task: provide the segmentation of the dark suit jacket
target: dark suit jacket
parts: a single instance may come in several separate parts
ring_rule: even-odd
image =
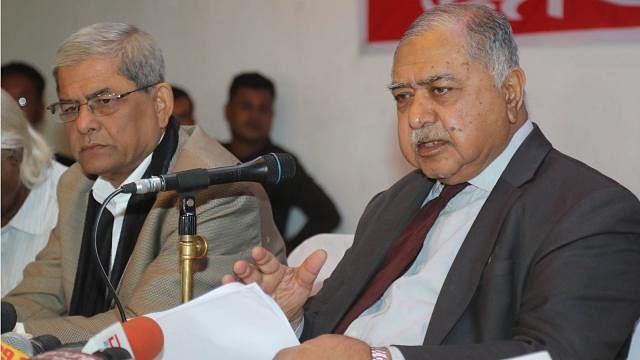
[[[587,166],[555,150],[536,126],[510,161],[477,217],[452,265],[439,296],[422,346],[398,346],[407,359],[498,359],[539,350],[548,350],[554,359],[610,359],[622,355],[633,324],[640,316],[640,204],[634,195],[615,182]],[[341,318],[379,268],[392,242],[420,207],[433,183],[416,170],[406,176],[386,191],[379,194],[368,205],[359,223],[353,244],[319,294],[306,304],[303,340],[332,332]]]

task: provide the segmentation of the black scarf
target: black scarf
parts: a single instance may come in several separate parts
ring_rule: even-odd
[[[81,315],[87,317],[107,311],[112,305],[112,298],[108,294],[106,285],[99,273],[98,265],[93,254],[93,246],[92,231],[100,204],[93,197],[92,192],[89,192],[87,209],[81,247],[69,312],[69,315]],[[123,222],[116,254],[110,276],[111,283],[117,287],[137,240],[140,231],[148,214],[156,199],[156,193],[133,194],[128,202]],[[169,168],[170,162],[177,148],[179,127],[177,122],[172,116],[167,127],[163,138],[154,151],[149,165],[142,178],[166,174]],[[97,246],[102,265],[109,268],[112,240],[113,216],[108,210],[103,212],[98,231]]]

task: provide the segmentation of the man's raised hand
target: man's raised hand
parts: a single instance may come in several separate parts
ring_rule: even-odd
[[[225,275],[222,280],[224,284],[238,280],[246,284],[256,282],[264,291],[275,299],[294,328],[302,318],[302,308],[310,294],[314,282],[326,260],[328,254],[323,250],[317,250],[307,257],[299,267],[289,267],[281,263],[268,251],[262,247],[252,249],[251,255],[255,263],[251,264],[245,261],[239,261],[234,264],[233,270],[235,275]]]

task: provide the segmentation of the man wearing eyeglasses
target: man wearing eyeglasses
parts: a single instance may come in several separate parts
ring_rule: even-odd
[[[175,118],[171,117],[173,103],[171,87],[164,79],[164,61],[160,50],[150,35],[131,25],[101,22],[82,29],[68,38],[57,51],[53,73],[56,79],[59,101],[47,107],[63,123],[74,157],[79,161],[62,176],[58,189],[60,208],[59,220],[46,246],[35,261],[25,268],[25,278],[4,300],[13,304],[27,332],[34,335],[53,334],[65,342],[82,341],[120,318],[99,274],[93,251],[92,230],[98,208],[108,195],[122,184],[151,176],[193,168],[209,168],[234,164],[238,161],[199,127],[180,128]],[[118,195],[109,203],[98,227],[97,251],[129,318],[179,305],[180,296],[178,237],[179,197],[174,191],[158,194]],[[196,265],[193,294],[197,296],[220,284],[221,275],[230,271],[234,261],[248,257],[248,249],[261,243],[284,258],[283,242],[273,223],[266,195],[260,185],[248,183],[216,185],[195,193],[198,219],[197,232],[208,240],[208,258]]]

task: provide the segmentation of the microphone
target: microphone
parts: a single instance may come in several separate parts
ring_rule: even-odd
[[[34,337],[30,339],[25,335],[15,332],[8,332],[2,335],[2,342],[30,356],[37,355],[57,348],[61,346],[60,340],[56,337],[52,335],[42,335]]]
[[[168,191],[187,192],[207,187],[211,185],[245,181],[270,183],[277,184],[293,177],[296,171],[296,164],[294,159],[289,153],[271,153],[238,165],[207,169],[199,168],[148,178],[125,184],[120,187],[124,193],[143,194],[151,192]]]
[[[33,355],[37,355],[45,352],[59,348],[62,345],[60,340],[56,337],[52,335],[42,335],[34,337],[30,341],[33,348]]]
[[[26,359],[30,358],[33,354],[33,348],[28,338],[21,334],[14,332],[8,332],[1,335],[2,359],[10,359],[19,360]]]
[[[15,308],[12,304],[8,302],[2,301],[1,304],[1,333],[3,334],[12,330],[13,330],[17,322],[17,314]]]
[[[83,353],[90,354],[110,348],[120,347],[128,351],[136,360],[152,360],[161,352],[164,344],[164,336],[160,327],[156,321],[148,317],[141,316],[132,319],[124,323],[116,323],[103,330],[90,339],[82,350]]]

